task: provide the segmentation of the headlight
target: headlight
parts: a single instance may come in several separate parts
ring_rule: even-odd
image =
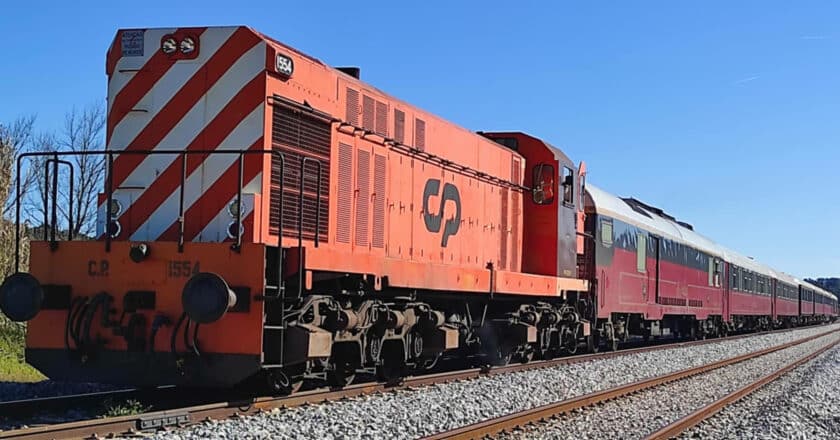
[[[178,48],[178,44],[175,39],[170,37],[162,41],[161,46],[161,50],[166,54],[171,54],[175,52]]]
[[[181,53],[185,54],[189,54],[193,52],[195,49],[195,41],[190,37],[186,37],[181,41],[180,45],[180,49]]]
[[[120,200],[113,199],[112,198],[111,203],[109,210],[111,219],[112,218],[118,218],[120,214],[121,214],[123,209],[122,204],[118,201]]]
[[[27,321],[33,318],[40,310],[44,295],[42,287],[36,278],[28,273],[18,272],[6,278],[0,287],[0,309],[10,320],[20,322]]]
[[[228,211],[231,217],[236,218],[241,208],[239,201],[240,200],[234,200],[234,201],[230,203],[228,207]]]

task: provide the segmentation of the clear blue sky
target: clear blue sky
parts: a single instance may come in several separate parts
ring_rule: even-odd
[[[695,225],[698,231],[734,249],[799,276],[840,275],[840,208],[837,183],[840,167],[840,3],[803,1],[605,2],[464,2],[397,2],[171,1],[163,2],[81,2],[90,6],[77,6],[65,1],[15,2],[5,5],[0,19],[2,58],[0,122],[35,112],[40,130],[57,129],[67,108],[105,98],[104,55],[118,27],[246,24],[334,65],[359,65],[364,79],[382,89],[473,130],[521,130],[549,140],[575,159],[588,162],[591,182],[620,195],[633,195]]]

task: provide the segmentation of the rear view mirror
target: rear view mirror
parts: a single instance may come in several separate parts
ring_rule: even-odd
[[[551,204],[554,199],[554,187],[555,183],[554,178],[554,166],[542,163],[535,166],[533,171],[532,194],[534,203],[541,205]]]

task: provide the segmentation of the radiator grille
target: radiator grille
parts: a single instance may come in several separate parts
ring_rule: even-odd
[[[346,121],[354,126],[358,126],[359,110],[359,92],[353,89],[347,88],[346,97]]]
[[[350,238],[352,199],[352,146],[340,142],[339,147],[338,181],[337,224],[336,241],[344,243],[350,243]]]
[[[374,193],[373,216],[373,229],[372,246],[378,248],[384,248],[385,216],[386,160],[384,155],[376,154],[374,160]]]
[[[374,120],[375,122],[375,100],[369,96],[363,95],[362,116],[362,127],[367,130],[374,131],[375,129]]]
[[[285,170],[283,170],[283,207],[281,228],[280,199],[280,188],[281,174],[280,161],[272,155],[269,225],[269,232],[277,236],[282,228],[283,236],[297,237],[297,231],[301,174],[299,169],[304,156],[321,162],[320,179],[320,204],[317,201],[317,183],[318,169],[316,163],[307,161],[305,172],[303,206],[301,212],[303,237],[309,239],[314,238],[317,222],[321,239],[326,240],[328,232],[329,185],[331,126],[329,121],[289,105],[274,104],[273,108],[272,125],[272,149],[282,152],[285,158]],[[320,217],[316,219],[318,204],[320,208]]]
[[[694,300],[690,299],[689,301],[688,299],[688,306],[691,307],[703,307],[703,301],[701,300]]]
[[[415,128],[414,147],[424,152],[425,148],[425,142],[426,138],[425,127],[425,122],[420,119],[415,119]]]
[[[356,214],[355,235],[355,241],[357,246],[369,246],[368,236],[370,203],[369,171],[370,173],[370,153],[366,151],[358,150],[357,173],[357,178],[358,194]]]
[[[397,142],[401,143],[405,143],[405,113],[399,110],[395,109],[394,114],[394,138]]]

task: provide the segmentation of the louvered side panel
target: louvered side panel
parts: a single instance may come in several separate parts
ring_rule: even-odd
[[[419,119],[415,119],[415,130],[414,147],[424,152],[425,148],[425,121]]]
[[[378,101],[376,101],[375,108],[375,132],[380,135],[386,137],[388,136],[388,107],[386,103]]]
[[[369,246],[369,240],[368,236],[370,204],[370,152],[359,150],[357,164],[357,180],[358,196],[356,208],[355,239],[356,246]]]
[[[399,110],[395,109],[394,114],[394,138],[397,142],[401,143],[405,143],[405,113]]]
[[[508,220],[509,216],[509,192],[508,188],[503,188],[500,192],[501,201],[500,224],[500,255],[499,270],[506,270],[508,266],[507,260],[508,254],[508,234],[509,224]]]
[[[511,259],[509,270],[517,271],[521,269],[520,256],[520,249],[522,245],[522,240],[520,231],[521,213],[521,192],[513,188],[512,193],[512,221],[511,219],[512,227],[511,235],[513,238],[513,244],[511,252]],[[521,184],[521,167],[519,158],[514,158],[512,162],[512,181],[517,184]]]
[[[359,92],[353,89],[347,88],[346,97],[346,121],[354,126],[358,126],[359,122]]]
[[[372,246],[378,248],[384,248],[385,217],[386,185],[386,160],[385,155],[375,154],[374,161],[374,198],[373,211]]]
[[[375,127],[374,120],[375,122],[375,100],[369,96],[363,95],[362,116],[362,126],[365,130],[374,131]]]
[[[302,230],[304,238],[313,239],[315,235],[316,225],[320,239],[327,239],[328,235],[329,211],[331,126],[329,121],[285,105],[274,105],[273,109],[272,124],[272,149],[283,153],[285,160],[285,168],[282,173],[283,201],[282,214],[279,209],[281,180],[280,162],[276,157],[272,157],[269,224],[269,232],[274,235],[280,234],[281,229],[284,236],[297,237],[298,219],[302,216]],[[300,204],[301,163],[304,158],[309,158],[304,171],[303,204]],[[321,164],[320,173],[320,196],[319,198],[318,167],[316,161]]]
[[[337,221],[336,241],[343,243],[350,243],[350,237],[352,202],[352,151],[353,149],[351,145],[340,143],[339,148],[338,180]]]

